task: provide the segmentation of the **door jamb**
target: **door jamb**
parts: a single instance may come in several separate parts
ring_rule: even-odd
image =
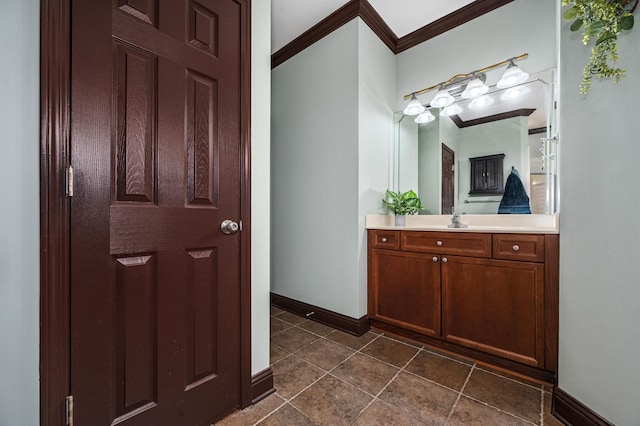
[[[69,165],[70,139],[70,0],[40,0],[40,102],[41,108],[40,173],[40,422],[42,426],[66,424],[65,400],[69,392],[70,380],[70,306],[69,299],[70,283],[69,266],[70,206],[65,191],[65,169]],[[242,409],[251,404],[251,266],[250,126],[251,88],[250,0],[235,0],[241,9],[240,96],[241,177],[240,192],[240,216],[244,229],[240,236],[240,380],[241,386],[240,405]]]

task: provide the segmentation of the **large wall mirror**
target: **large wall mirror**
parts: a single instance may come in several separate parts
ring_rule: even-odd
[[[422,214],[450,214],[453,208],[461,214],[497,214],[506,181],[511,173],[517,173],[530,200],[530,209],[532,214],[551,214],[558,211],[557,183],[558,165],[557,142],[554,137],[556,129],[556,70],[548,70],[532,74],[524,83],[504,90],[493,86],[480,103],[477,99],[456,98],[456,114],[444,116],[438,107],[430,109],[436,120],[418,125],[412,116],[406,116],[401,112],[395,114],[395,134],[393,162],[393,187],[397,192],[412,189],[417,192],[427,210]],[[493,184],[500,189],[478,190],[477,179],[500,179]],[[501,170],[495,175],[495,166],[501,163]]]

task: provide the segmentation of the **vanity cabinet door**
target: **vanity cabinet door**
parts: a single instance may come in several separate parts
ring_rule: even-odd
[[[544,265],[534,263],[447,256],[442,256],[442,337],[447,340],[464,346],[529,365],[540,367],[544,367]]]
[[[369,314],[371,318],[375,319],[426,335],[440,337],[440,256],[426,254],[373,249],[371,253],[369,276]]]

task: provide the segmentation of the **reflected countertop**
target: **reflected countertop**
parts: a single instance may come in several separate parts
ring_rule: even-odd
[[[447,228],[451,221],[451,215],[407,215],[406,220],[406,226],[394,226],[394,215],[385,215],[367,214],[365,224],[367,229],[377,229],[419,231],[471,232],[512,233],[559,234],[559,214],[549,215],[532,214],[524,215],[500,215],[496,214],[470,215],[460,215],[461,221],[469,228]]]

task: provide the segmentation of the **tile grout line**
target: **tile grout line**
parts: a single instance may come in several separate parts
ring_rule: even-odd
[[[473,372],[475,369],[477,364],[475,362],[471,367],[471,368],[467,376],[463,385],[458,393],[457,397],[455,401],[445,422],[446,426],[449,422],[454,412],[457,407],[457,405],[462,396],[463,392],[469,381]]]
[[[379,400],[386,403],[386,402],[378,398],[395,379],[399,376],[401,372],[405,371],[405,369],[420,353],[424,348],[419,348],[417,352],[401,367],[387,383],[373,398],[358,414],[355,418],[356,419],[370,406],[377,400]],[[399,407],[394,407],[406,412]],[[415,416],[411,415],[412,419]],[[383,336],[383,334],[380,335]]]
[[[540,425],[543,426],[544,426],[544,400],[545,398],[544,385],[540,385],[541,391],[540,410]]]
[[[349,359],[382,336],[381,334],[380,334],[357,350],[356,350],[344,360],[331,369],[327,371],[318,366],[302,358],[300,359],[325,372],[320,377],[298,392],[293,395],[289,398],[282,398],[286,401],[275,410],[268,415],[271,415],[284,406],[284,405],[289,404],[298,411],[299,411],[304,415],[294,404],[291,404],[291,401],[312,386],[319,382],[323,378],[329,375],[349,384],[349,383],[329,373],[340,365]],[[290,353],[290,355],[294,355],[294,353],[310,345],[320,339],[317,339],[299,349],[294,352]],[[340,343],[331,341],[331,340],[324,337],[319,337],[330,342],[341,344]],[[351,384],[350,385],[361,391],[361,389]],[[352,350],[355,349],[344,345],[343,346],[347,347]],[[257,422],[263,421],[267,416]],[[306,414],[305,417],[310,418]],[[278,396],[282,397],[281,395]]]

